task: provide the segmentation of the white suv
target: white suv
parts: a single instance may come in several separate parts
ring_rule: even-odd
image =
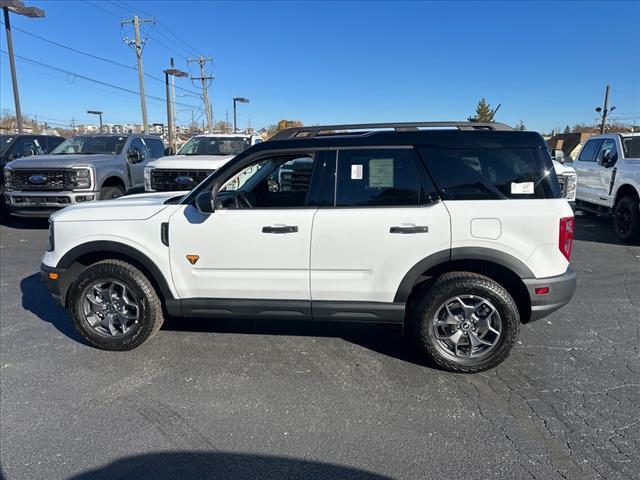
[[[77,329],[92,345],[111,350],[129,350],[143,343],[161,327],[165,315],[214,317],[373,322],[400,324],[432,363],[451,371],[476,372],[501,363],[515,343],[520,325],[543,317],[571,301],[577,278],[569,266],[574,224],[573,211],[561,194],[546,144],[536,132],[517,132],[499,123],[439,122],[334,126],[290,129],[236,156],[183,198],[172,193],[150,194],[68,208],[52,216],[49,247],[43,258],[42,275],[56,298],[69,309]],[[237,178],[244,176],[247,181],[237,190]]]
[[[576,207],[588,213],[601,213],[613,215],[615,232],[622,242],[640,242],[640,132],[632,134],[608,134],[591,137],[585,144],[573,165],[578,175],[578,184],[576,198]]]
[[[253,145],[262,142],[262,137],[255,135],[236,133],[238,134],[204,134],[195,136],[188,140],[176,155],[166,156],[149,163],[144,172],[146,192],[163,191],[189,191],[213,172],[237,155]]]

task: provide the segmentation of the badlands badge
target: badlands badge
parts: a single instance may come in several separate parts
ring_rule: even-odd
[[[187,260],[193,265],[199,260],[199,255],[186,255]]]

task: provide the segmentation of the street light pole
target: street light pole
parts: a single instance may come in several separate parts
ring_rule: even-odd
[[[0,6],[3,10],[6,35],[7,39],[7,50],[9,59],[15,108],[17,120],[18,133],[23,134],[23,126],[20,103],[17,77],[15,63],[9,12],[33,18],[39,18],[44,17],[44,11],[34,7],[25,7],[22,1],[16,0],[0,0]]]
[[[602,119],[600,129],[600,133],[603,134],[605,133],[607,118],[609,113],[616,109],[615,105],[609,109],[608,105],[609,97],[610,86],[608,84],[605,91],[604,106],[603,108],[599,107],[596,108],[596,112],[600,113],[601,111]]]
[[[249,103],[249,99],[242,97],[234,97],[233,100],[233,114],[234,122],[233,129],[234,133],[237,133],[237,120],[236,107],[236,103]]]
[[[103,131],[103,124],[102,117],[103,111],[89,110],[88,109],[87,114],[99,115],[100,129],[100,133],[104,132]]]
[[[171,101],[170,88],[169,76],[180,77],[184,77],[188,76],[188,73],[174,68],[170,68],[163,71],[165,75],[166,99],[167,118],[168,130],[168,136],[167,140],[170,148],[175,150],[173,130],[174,129],[173,120]]]

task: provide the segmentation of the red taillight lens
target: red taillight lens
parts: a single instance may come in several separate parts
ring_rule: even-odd
[[[559,248],[562,254],[570,261],[574,232],[574,217],[564,217],[560,219],[559,230]]]

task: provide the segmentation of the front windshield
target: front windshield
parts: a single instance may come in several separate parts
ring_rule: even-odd
[[[12,143],[14,137],[9,135],[1,135],[0,138],[0,155],[3,155],[8,149]]]
[[[623,137],[622,142],[624,153],[624,158],[640,158],[640,136],[633,136],[631,137]]]
[[[226,156],[239,154],[250,147],[250,138],[241,136],[233,137],[226,136],[224,137],[202,136],[197,136],[192,138],[179,150],[178,155],[221,155]]]
[[[54,149],[50,154],[54,155],[85,154],[111,154],[115,155],[121,153],[127,138],[126,136],[77,136],[66,140]]]

